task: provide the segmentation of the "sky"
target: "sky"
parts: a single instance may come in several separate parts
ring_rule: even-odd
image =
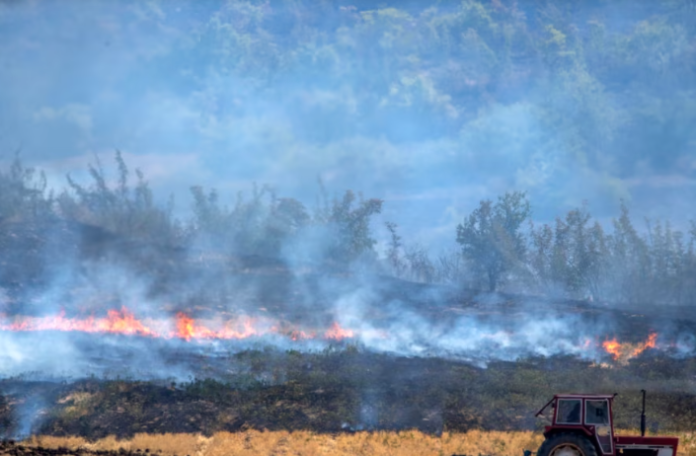
[[[641,144],[624,144],[620,150],[597,157],[574,154],[564,136],[555,132],[539,112],[545,99],[574,108],[574,89],[558,81],[519,93],[520,87],[492,90],[498,100],[472,108],[457,102],[426,68],[414,64],[411,72],[396,72],[379,56],[394,50],[389,29],[379,32],[372,46],[356,45],[349,26],[363,7],[343,2],[318,2],[301,16],[317,30],[297,27],[295,12],[260,2],[152,1],[26,1],[0,1],[0,160],[7,161],[21,148],[22,161],[45,171],[53,188],[64,188],[66,174],[85,180],[88,165],[98,157],[106,167],[113,165],[113,152],[120,150],[131,168],[141,168],[158,198],[175,197],[177,211],[183,215],[191,208],[190,185],[214,188],[231,204],[238,191],[250,191],[254,183],[271,185],[280,195],[297,198],[311,207],[319,193],[318,179],[336,196],[349,189],[386,202],[376,223],[397,222],[405,239],[438,250],[454,246],[456,225],[483,200],[516,190],[529,192],[535,221],[547,222],[586,201],[592,214],[605,223],[618,214],[620,200],[625,198],[639,221],[643,217],[670,218],[677,227],[685,227],[696,196],[696,138],[684,120],[658,138],[679,138],[641,153]],[[255,18],[275,7],[273,31],[286,30],[288,42],[298,42],[291,59],[263,41],[264,34]],[[461,69],[461,62],[443,60],[439,71],[460,72],[461,90],[485,83]],[[676,65],[685,54],[676,47],[672,54],[662,53],[666,66]],[[432,14],[458,7],[459,2],[435,2]],[[696,120],[693,103],[673,115]],[[485,66],[485,58],[472,44],[471,61]],[[600,125],[579,134],[590,136],[603,133]],[[610,110],[617,99],[608,99],[599,109]],[[606,11],[608,19],[618,17],[615,5]],[[387,237],[383,227],[376,226],[378,238]],[[330,34],[334,46],[319,45],[327,41]],[[505,90],[516,93],[505,102]]]

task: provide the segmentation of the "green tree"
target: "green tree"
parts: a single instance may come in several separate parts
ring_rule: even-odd
[[[164,207],[156,203],[152,192],[140,169],[135,171],[137,179],[135,186],[131,189],[129,179],[129,170],[120,152],[116,151],[115,158],[118,170],[117,185],[109,187],[106,174],[99,160],[88,168],[92,181],[91,186],[85,186],[75,182],[68,174],[67,179],[71,192],[65,191],[58,197],[58,204],[62,215],[68,219],[102,228],[110,232],[136,239],[153,241],[159,244],[176,244],[183,242],[184,232],[178,222],[172,217],[173,205],[173,198]]]
[[[389,233],[389,242],[387,252],[387,261],[395,276],[400,277],[405,268],[404,261],[402,257],[402,239],[397,232],[397,224],[392,222],[386,222],[384,223]]]
[[[530,215],[531,211],[530,205],[524,192],[509,192],[500,197],[495,205],[489,200],[481,201],[479,207],[472,212],[463,224],[457,226],[457,242],[461,245],[463,254],[474,269],[485,277],[489,291],[495,291],[504,275],[513,268],[519,265],[524,260],[526,249],[525,240],[521,227]]]
[[[369,199],[357,198],[353,191],[347,190],[341,199],[336,198],[330,206],[326,206],[315,214],[314,222],[327,227],[332,234],[329,247],[327,251],[328,257],[346,265],[355,260],[365,253],[372,252],[376,241],[372,236],[370,227],[371,217],[381,212],[383,201],[375,198]]]
[[[46,178],[43,172],[38,173],[34,168],[28,168],[23,165],[18,154],[17,154],[6,172],[0,171],[0,223],[6,220],[13,219],[27,221],[43,216],[51,215],[53,211],[53,195],[47,191],[47,185]]]
[[[551,262],[553,250],[554,233],[552,228],[547,223],[537,228],[532,224],[530,231],[530,239],[531,243],[528,256],[528,261],[532,271],[535,283],[534,285],[544,291],[548,291],[552,285],[552,267]]]
[[[646,294],[649,287],[647,281],[650,271],[649,260],[646,242],[639,235],[632,223],[627,205],[622,200],[619,218],[612,221],[614,229],[609,240],[611,255],[611,266],[610,271],[615,288],[611,294],[614,299],[626,302],[638,303],[645,302]]]
[[[588,265],[585,278],[585,285],[590,294],[590,297],[594,299],[601,299],[605,296],[607,270],[608,266],[609,252],[607,241],[607,237],[602,226],[599,222],[595,221],[589,231],[587,247],[587,251]]]

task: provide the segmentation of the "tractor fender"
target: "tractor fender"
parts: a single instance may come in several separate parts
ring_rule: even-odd
[[[555,448],[560,445],[569,445],[575,447],[581,455],[578,456],[597,456],[602,454],[598,450],[595,440],[592,436],[584,432],[582,428],[577,426],[566,429],[560,429],[556,425],[549,434],[544,433],[546,439],[539,448],[536,456],[551,456]]]
[[[586,436],[590,438],[594,437],[594,433],[585,427],[583,426],[571,426],[556,425],[552,426],[545,426],[545,429],[543,433],[544,437],[548,438],[553,435],[559,433],[579,433]]]

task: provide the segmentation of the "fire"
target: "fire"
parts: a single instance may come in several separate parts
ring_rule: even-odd
[[[241,339],[256,336],[260,336],[266,333],[275,332],[275,327],[271,327],[270,329],[266,330],[259,329],[256,320],[248,317],[234,323],[228,322],[226,326],[218,333],[220,338],[225,339]]]
[[[180,311],[176,316],[176,337],[184,339],[188,341],[192,339],[243,339],[255,336],[262,336],[268,334],[278,332],[275,326],[263,328],[256,319],[246,317],[236,321],[228,321],[223,328],[216,330],[211,329]]]
[[[73,331],[89,333],[105,333],[156,338],[177,339],[188,341],[215,340],[236,340],[273,335],[295,341],[309,340],[318,338],[329,341],[340,341],[357,337],[358,333],[352,329],[342,327],[335,321],[327,329],[298,327],[287,322],[265,317],[251,317],[245,316],[225,321],[197,319],[183,312],[178,313],[171,319],[138,319],[134,313],[123,307],[119,310],[108,310],[105,317],[98,318],[93,316],[78,318],[68,318],[64,312],[54,316],[34,317],[10,317],[0,314],[0,331]],[[619,364],[625,364],[648,349],[657,347],[657,333],[651,333],[644,342],[637,343],[619,342],[617,338],[607,339],[600,344],[597,340],[587,339],[581,340],[577,348],[588,353],[596,353],[597,347],[601,346]],[[378,338],[389,338],[388,334],[378,329],[368,329],[360,332],[360,336],[367,339]],[[505,341],[515,334],[500,332],[485,337]]]
[[[614,337],[613,339],[604,341],[601,345],[607,353],[611,354],[615,361],[625,364],[631,359],[639,355],[649,348],[656,348],[657,333],[651,333],[646,341],[641,343],[621,343]]]
[[[603,342],[602,346],[606,351],[607,353],[611,354],[616,361],[621,355],[621,345],[615,337],[613,339]]]
[[[332,326],[325,332],[324,336],[326,339],[341,340],[345,338],[353,338],[355,335],[353,331],[349,329],[344,329],[340,327],[338,323],[334,322]]]
[[[126,308],[122,308],[121,312],[114,310],[110,310],[107,312],[108,318],[97,320],[96,328],[98,332],[105,332],[134,335],[156,336],[157,334],[138,320]]]
[[[108,310],[106,318],[99,318],[89,317],[81,319],[71,318],[66,318],[64,312],[56,316],[48,317],[24,317],[13,323],[0,325],[0,330],[13,331],[43,331],[47,330],[64,331],[75,331],[91,333],[112,333],[155,337],[159,335],[139,320],[126,308],[119,310]]]
[[[36,317],[18,317],[11,321],[4,315],[0,315],[0,331],[73,331],[91,333],[107,333],[172,339],[176,338],[188,341],[195,340],[220,340],[243,339],[251,337],[261,337],[271,334],[275,334],[297,341],[317,338],[317,332],[296,328],[265,318],[242,317],[215,325],[193,318],[183,312],[176,313],[174,322],[162,321],[151,321],[147,323],[137,318],[125,307],[120,310],[107,310],[107,317],[97,318],[92,316],[84,318],[68,318],[63,311],[58,316]],[[335,322],[323,335],[324,339],[339,340],[355,337],[354,331],[342,328]]]
[[[315,338],[315,333],[311,332],[307,333],[309,332],[294,330],[289,333],[289,337],[294,341],[311,339]]]
[[[190,341],[192,339],[216,339],[216,333],[196,323],[196,321],[182,312],[178,312],[176,316],[177,321],[176,322],[177,331],[176,335],[180,338]]]

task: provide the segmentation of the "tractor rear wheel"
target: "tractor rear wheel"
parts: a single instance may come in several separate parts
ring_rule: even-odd
[[[580,434],[574,433],[559,433],[551,436],[544,441],[537,452],[537,456],[597,456],[596,448],[588,438]]]

